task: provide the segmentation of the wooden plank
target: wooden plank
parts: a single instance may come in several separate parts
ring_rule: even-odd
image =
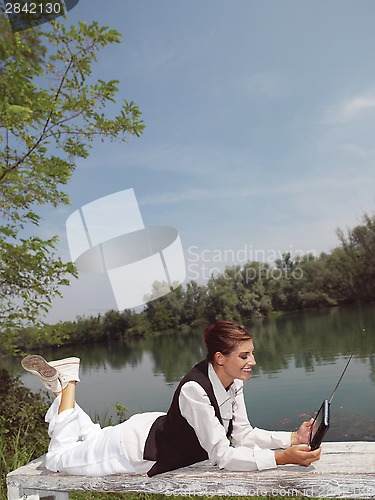
[[[215,495],[254,496],[265,495],[321,497],[330,498],[375,498],[375,442],[347,442],[345,443],[324,443],[321,460],[306,468],[292,465],[279,467],[277,469],[253,472],[234,472],[222,471],[206,462],[150,478],[145,474],[124,474],[100,477],[72,476],[47,471],[44,467],[42,457],[8,474],[7,479],[8,486],[48,491],[86,491],[160,493],[167,495]]]

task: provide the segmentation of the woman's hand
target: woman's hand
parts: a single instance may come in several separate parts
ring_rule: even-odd
[[[311,463],[320,459],[321,447],[314,451],[310,451],[310,446],[306,445],[294,445],[284,450],[275,452],[275,456],[276,464],[279,465],[293,464],[305,466],[309,466]]]
[[[308,444],[311,430],[311,427],[314,421],[313,417],[310,421],[306,421],[302,423],[298,430],[294,432],[292,432],[291,439],[291,443],[292,445],[303,444]]]

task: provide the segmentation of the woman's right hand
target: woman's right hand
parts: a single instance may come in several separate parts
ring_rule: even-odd
[[[275,452],[276,465],[296,464],[297,465],[308,466],[312,463],[320,459],[321,447],[313,451],[310,450],[310,446],[306,445],[294,445],[284,450]]]

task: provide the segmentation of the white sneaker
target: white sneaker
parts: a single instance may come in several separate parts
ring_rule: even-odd
[[[79,370],[80,360],[78,357],[69,357],[71,358],[60,359],[62,360],[49,361],[48,363],[52,368],[56,370],[61,384],[61,388],[64,389],[68,384],[68,382],[73,381],[80,382],[79,374]]]
[[[36,355],[29,355],[24,358],[21,362],[22,367],[27,371],[37,376],[48,389],[54,392],[60,392],[62,389],[61,384],[59,380],[59,375],[56,369],[47,363],[47,362],[42,356]]]

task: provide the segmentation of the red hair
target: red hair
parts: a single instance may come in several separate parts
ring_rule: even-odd
[[[243,341],[250,340],[254,337],[253,336],[244,325],[229,321],[217,321],[206,328],[204,332],[204,338],[207,349],[207,354],[206,359],[211,362],[213,362],[215,353],[220,352],[225,355],[227,355],[234,351]]]

